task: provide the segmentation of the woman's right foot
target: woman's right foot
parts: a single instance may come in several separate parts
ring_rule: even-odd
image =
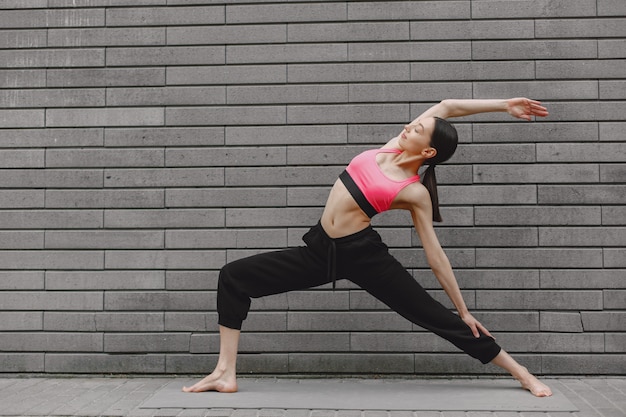
[[[541,397],[547,397],[552,395],[551,389],[532,375],[520,381],[523,388],[531,392],[534,396]]]
[[[540,381],[533,375],[524,367],[522,367],[523,372],[519,375],[515,377],[520,383],[523,388],[531,392],[534,396],[541,397],[547,397],[552,395],[551,389],[546,385]]]
[[[237,392],[238,389],[235,374],[231,374],[227,372],[218,372],[214,372],[190,387],[183,387],[183,392],[195,392],[216,391],[224,393],[230,393]]]

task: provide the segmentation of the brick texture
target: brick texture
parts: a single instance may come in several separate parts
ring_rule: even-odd
[[[457,121],[461,144],[452,160],[437,171],[444,222],[435,229],[454,267],[466,303],[503,346],[534,372],[548,374],[625,374],[626,296],[626,9],[624,0],[266,1],[205,0],[99,1],[3,1],[0,16],[0,352],[0,373],[209,373],[218,357],[216,298],[218,272],[224,263],[257,253],[302,245],[301,235],[319,219],[329,188],[348,161],[360,151],[381,145],[419,112],[442,99],[529,96],[546,102],[551,116],[528,124],[501,114],[481,114]],[[334,293],[326,286],[256,299],[243,329],[239,371],[245,373],[493,374],[500,370],[480,365],[443,340],[410,323],[352,283],[340,280]],[[377,216],[374,223],[393,253],[437,300],[452,305],[430,270],[408,213],[396,211]]]

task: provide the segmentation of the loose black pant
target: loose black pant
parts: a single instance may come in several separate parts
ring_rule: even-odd
[[[334,281],[335,275],[352,281],[410,321],[446,339],[468,354],[484,363],[488,363],[500,352],[500,348],[492,338],[481,333],[479,338],[474,337],[470,329],[458,316],[431,297],[423,288],[389,252],[379,235],[371,226],[352,235],[335,239],[329,237],[319,223],[302,237],[307,246],[256,255],[229,263],[222,268],[219,276],[217,306],[220,325],[234,329],[241,329],[242,322],[247,316],[252,298],[318,286]]]

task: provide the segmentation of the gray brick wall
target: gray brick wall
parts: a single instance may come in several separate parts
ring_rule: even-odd
[[[302,1],[104,0],[0,1],[0,373],[202,373],[212,370],[218,349],[215,294],[218,271],[225,262],[268,250],[300,245],[303,232],[318,219],[331,183],[354,154],[387,141],[401,125],[442,98],[488,98],[524,95],[544,101],[552,114],[534,123],[517,122],[501,114],[476,115],[456,122],[462,141],[454,158],[438,172],[444,222],[436,229],[456,271],[467,304],[506,348],[534,372],[545,374],[625,374],[626,370],[626,2],[619,0]],[[442,340],[409,323],[350,282],[340,281],[335,292],[326,287],[255,299],[241,338],[240,373],[493,374],[500,370],[473,361]],[[376,226],[395,254],[434,297],[451,306],[430,271],[407,213],[391,212],[376,217]]]

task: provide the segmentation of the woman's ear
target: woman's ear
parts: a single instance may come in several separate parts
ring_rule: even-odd
[[[427,147],[422,151],[422,155],[427,159],[429,159],[433,158],[437,155],[437,151],[435,148],[431,147]]]

